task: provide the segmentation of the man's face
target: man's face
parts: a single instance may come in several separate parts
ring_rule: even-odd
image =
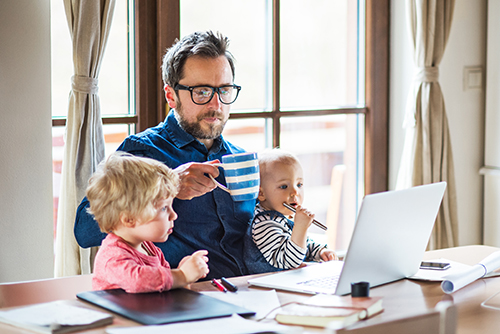
[[[210,102],[204,105],[197,105],[192,101],[190,92],[185,90],[179,90],[178,95],[174,92],[173,87],[166,86],[166,96],[170,107],[175,109],[179,123],[184,130],[203,142],[211,141],[220,135],[229,117],[230,105],[222,104],[217,93],[215,94]],[[198,56],[194,56],[187,59],[184,65],[184,75],[179,84],[187,86],[192,86],[205,85],[215,87],[233,84],[233,78],[231,68],[227,59],[224,55],[217,58],[205,58]]]

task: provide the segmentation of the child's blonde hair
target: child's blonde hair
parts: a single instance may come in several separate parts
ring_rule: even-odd
[[[179,178],[172,170],[162,163],[154,159],[139,157],[123,152],[114,152],[103,164],[102,162],[89,181],[89,185],[86,191],[86,195],[90,203],[88,211],[97,221],[102,232],[109,233],[116,227],[122,215],[134,218],[143,223],[152,220],[157,214],[157,204],[160,200],[176,196],[178,192]]]
[[[296,164],[300,165],[298,158],[292,153],[288,151],[278,148],[274,148],[272,149],[268,149],[258,153],[259,164],[259,168],[261,173],[261,179],[262,175],[266,173],[266,169],[272,168],[272,164],[276,163],[280,163],[288,165]]]

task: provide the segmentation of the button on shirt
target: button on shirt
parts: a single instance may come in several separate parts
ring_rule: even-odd
[[[235,276],[249,274],[244,264],[243,257],[243,238],[251,221],[256,200],[236,202],[223,190],[217,188],[205,195],[188,200],[175,199],[172,205],[178,216],[174,223],[174,230],[166,242],[156,244],[163,252],[168,261],[174,269],[183,257],[201,249],[208,250],[210,272],[206,279]],[[174,169],[180,165],[190,162],[203,162],[219,159],[224,155],[244,152],[244,150],[224,140],[222,136],[216,138],[210,150],[203,144],[182,129],[171,111],[164,122],[141,133],[127,137],[117,150],[128,152],[134,155],[149,157],[165,163],[169,167]],[[78,209],[75,224],[75,236],[81,247],[88,247],[100,245],[106,234],[102,233],[92,216],[87,213],[88,202],[85,197]],[[225,185],[224,171],[219,168],[220,174],[216,180]]]

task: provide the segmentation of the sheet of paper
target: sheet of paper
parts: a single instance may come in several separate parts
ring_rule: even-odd
[[[471,267],[467,270],[461,273],[451,274],[446,276],[442,282],[441,287],[444,292],[448,294],[452,293],[473,282],[478,279],[483,277],[499,268],[500,268],[500,250],[491,254],[482,260],[477,264]]]
[[[200,321],[195,321],[155,326],[142,326],[138,332],[138,327],[116,328],[107,328],[106,331],[109,334],[135,334],[139,332],[143,334],[159,334],[170,333],[197,334],[201,333],[206,334],[239,334],[262,333],[271,333],[269,332],[289,334],[302,333],[303,329],[299,327],[285,326],[268,322],[264,323],[245,319],[237,315],[229,317],[219,318]]]
[[[110,317],[110,315],[105,313],[81,307],[69,305],[61,301],[55,301],[53,302],[45,303],[28,306],[6,311],[0,311],[0,317],[1,317],[14,322],[35,324],[41,326],[50,326],[51,324],[68,325],[72,326],[89,324],[100,320],[106,318]]]
[[[486,277],[497,276],[500,274],[494,271],[500,268],[500,250],[491,254],[482,260],[477,264],[471,266],[444,259],[432,260],[430,261],[443,262],[448,262],[451,264],[451,268],[447,270],[419,270],[416,275],[408,278],[413,279],[436,281],[441,281],[441,287],[444,293],[450,294],[458,290],[480,278]]]
[[[239,291],[235,293],[223,293],[219,291],[205,291],[200,293],[202,293],[221,300],[247,309],[256,312],[255,319],[260,319],[267,315],[272,310],[280,306],[280,303],[277,294],[275,290],[270,290],[268,291]],[[268,318],[272,318],[271,314]]]
[[[431,281],[443,281],[446,276],[453,274],[459,274],[464,272],[471,268],[472,266],[461,263],[453,261],[448,260],[443,258],[438,258],[440,259],[427,260],[431,262],[450,263],[450,268],[445,270],[420,269],[419,269],[415,275],[408,278],[413,279]]]

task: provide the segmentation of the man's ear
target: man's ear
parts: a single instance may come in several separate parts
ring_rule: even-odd
[[[120,220],[124,227],[132,228],[135,227],[136,222],[135,218],[127,214],[123,213],[120,216]]]
[[[258,198],[259,202],[261,202],[265,200],[266,199],[261,186],[260,188],[259,186],[259,191]]]
[[[169,85],[165,85],[164,87],[165,95],[166,100],[170,108],[174,109],[176,106],[176,100],[175,102],[176,95],[175,90],[170,86]]]

